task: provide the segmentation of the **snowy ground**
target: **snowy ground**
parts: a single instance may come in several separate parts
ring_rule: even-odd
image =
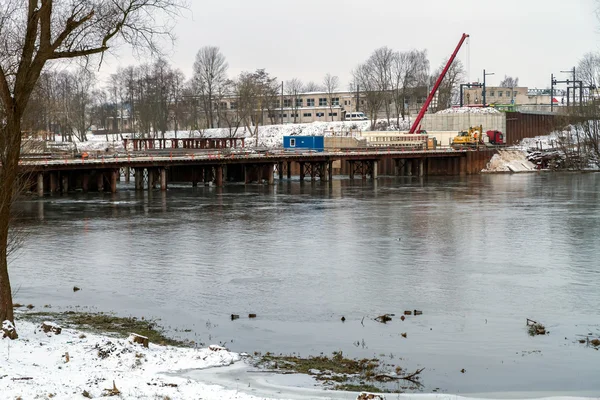
[[[259,391],[261,398],[236,389],[228,389],[218,385],[202,383],[202,376],[211,381],[206,375],[199,374],[197,379],[192,377],[194,371],[224,371],[239,365],[240,356],[218,346],[200,349],[179,348],[150,344],[149,349],[125,339],[118,339],[63,328],[60,334],[44,333],[36,322],[18,321],[19,338],[13,341],[6,339],[0,340],[0,391],[2,399],[78,399],[114,396],[123,399],[183,399],[226,400],[230,399],[249,400],[272,398],[279,399],[289,398],[302,400],[315,399],[355,399],[358,393],[339,392],[266,385]],[[468,398],[442,394],[383,394],[373,399],[459,400]],[[230,387],[239,386],[239,379],[229,381],[225,378],[221,383]],[[554,400],[569,399],[566,397],[553,397]],[[524,397],[512,394],[511,399]],[[494,394],[494,398],[508,397]]]
[[[283,136],[293,136],[298,135],[313,136],[317,135],[351,137],[359,137],[362,131],[370,130],[371,125],[370,121],[338,121],[334,122],[316,122],[304,124],[292,124],[259,126],[259,147],[283,147]],[[77,151],[104,151],[108,149],[112,151],[124,151],[121,135],[95,135],[89,134],[86,142],[64,143],[59,140],[51,145],[56,148],[63,148],[67,150],[73,150],[76,145]],[[235,137],[246,138],[246,146],[252,147],[256,144],[253,132],[241,126],[234,134],[226,128],[209,129],[198,131],[178,131],[176,136],[180,138],[197,137],[219,138],[226,137]],[[386,120],[377,120],[378,129],[385,130],[407,130],[411,127],[408,121],[401,121],[400,126],[396,126],[394,121],[388,126]],[[165,139],[175,138],[175,131],[170,131],[165,133]],[[131,137],[130,133],[125,133],[122,137]]]
[[[536,170],[535,165],[527,160],[527,153],[524,151],[516,149],[518,150],[500,150],[497,155],[496,153],[492,158],[483,172],[532,172]]]
[[[41,331],[38,324],[18,320],[19,339],[12,341],[5,339],[0,341],[0,383],[2,399],[48,399],[63,399],[84,398],[84,390],[92,398],[98,398],[111,393],[104,389],[113,389],[113,382],[123,398],[148,399],[257,399],[252,396],[172,375],[166,373],[189,369],[198,369],[230,365],[240,359],[239,355],[218,347],[199,349],[190,349],[160,346],[152,344],[146,348],[128,341],[65,329],[58,335]]]
[[[439,111],[435,114],[462,114],[466,113],[477,114],[497,114],[502,113],[495,108],[489,107],[455,107]]]

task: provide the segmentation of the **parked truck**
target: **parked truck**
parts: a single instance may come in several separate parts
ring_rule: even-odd
[[[452,141],[451,146],[456,149],[474,148],[478,146],[484,146],[489,147],[494,146],[505,145],[503,135],[499,130],[489,130],[483,134],[483,128],[481,124],[480,126],[471,127],[466,131],[461,131],[458,136],[454,137]]]

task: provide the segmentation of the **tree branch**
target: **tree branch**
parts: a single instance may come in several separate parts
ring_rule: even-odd
[[[101,53],[109,49],[107,47],[100,47],[96,48],[82,50],[77,50],[69,51],[55,52],[51,55],[49,59],[72,58],[86,56]]]

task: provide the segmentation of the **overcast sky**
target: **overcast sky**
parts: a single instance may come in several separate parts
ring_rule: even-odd
[[[353,68],[368,57],[374,49],[385,45],[396,50],[427,49],[432,71],[452,53],[463,32],[470,34],[469,43],[464,45],[458,56],[468,68],[471,81],[481,80],[483,68],[496,74],[487,78],[489,86],[497,85],[504,75],[517,76],[522,86],[542,88],[549,86],[550,74],[554,73],[566,78],[560,71],[572,68],[584,53],[600,50],[600,21],[595,17],[596,0],[507,0],[497,1],[475,0],[302,0],[223,0],[215,1],[189,0],[191,7],[178,22],[175,29],[177,41],[168,54],[169,61],[189,78],[196,53],[201,46],[217,45],[228,60],[230,76],[263,67],[280,81],[296,77],[305,82],[311,80],[321,83],[326,73],[338,75],[345,90]],[[136,63],[136,59],[124,48],[118,60],[111,56],[103,67],[102,75],[112,72],[118,67]]]

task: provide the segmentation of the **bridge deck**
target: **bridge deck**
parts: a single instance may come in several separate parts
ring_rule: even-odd
[[[319,152],[309,151],[302,152],[278,150],[258,151],[235,149],[228,151],[169,152],[161,151],[155,153],[151,152],[136,152],[101,155],[87,159],[77,158],[63,158],[25,159],[20,161],[21,167],[34,170],[116,168],[128,166],[133,167],[152,165],[171,166],[201,164],[233,164],[256,163],[274,163],[291,161],[298,162],[320,162],[330,160],[376,160],[390,158],[432,158],[463,157],[470,150],[453,150],[449,149],[431,150],[407,150],[387,148],[379,148],[375,149],[341,150]]]

